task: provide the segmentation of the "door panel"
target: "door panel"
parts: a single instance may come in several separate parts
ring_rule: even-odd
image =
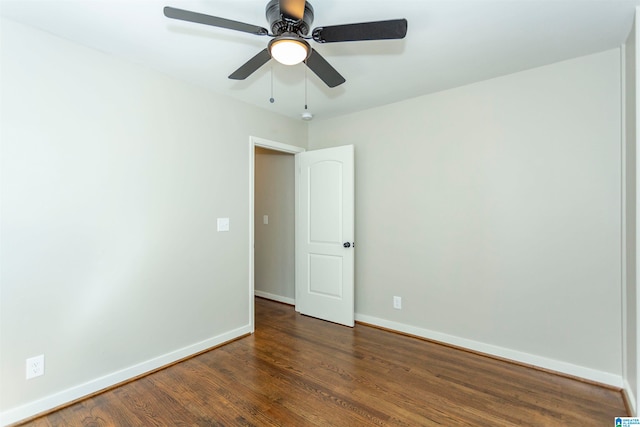
[[[309,292],[315,295],[338,298],[342,298],[342,280],[331,280],[334,278],[342,278],[343,264],[341,256],[333,256],[314,254],[309,254]]]
[[[321,243],[336,244],[341,243],[342,237],[342,171],[342,166],[339,162],[329,161],[322,161],[309,166],[309,194],[310,198],[309,221],[310,242],[315,243]]]
[[[306,152],[296,155],[296,184],[297,192],[296,215],[296,310],[307,315],[350,326],[354,326],[354,249],[352,244],[354,239],[354,156],[353,145]],[[350,242],[347,248],[344,242]]]

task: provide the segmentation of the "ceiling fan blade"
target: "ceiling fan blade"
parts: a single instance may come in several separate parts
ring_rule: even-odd
[[[298,21],[303,19],[305,10],[306,0],[279,0],[279,5],[280,11],[284,17],[290,19]]]
[[[268,30],[262,27],[257,26],[227,19],[203,14],[166,6],[164,9],[164,15],[169,18],[208,25],[259,35],[268,35]]]
[[[400,39],[405,38],[407,31],[407,19],[397,19],[395,20],[380,21],[340,25],[315,28],[312,33],[312,37],[316,42],[323,43],[371,40]]]
[[[228,79],[240,80],[244,80],[257,70],[272,58],[267,48],[265,48],[230,75]]]
[[[335,87],[345,82],[345,78],[336,71],[316,50],[312,50],[310,55],[306,62],[307,66],[326,84],[331,88]]]

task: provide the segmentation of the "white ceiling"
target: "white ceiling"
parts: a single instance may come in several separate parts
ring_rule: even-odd
[[[313,45],[347,80],[345,84],[332,89],[326,87],[312,72],[308,72],[308,108],[316,118],[330,117],[385,104],[620,46],[629,34],[638,0],[448,0],[444,1],[414,0],[316,0],[311,2],[315,10],[315,19],[312,27],[400,18],[408,18],[408,32],[405,40],[353,42]],[[222,17],[269,28],[264,15],[267,0],[0,0],[0,15],[212,90],[284,115],[299,118],[305,103],[305,65],[286,67],[271,61],[243,82],[228,80],[228,75],[266,46],[269,38],[165,18],[162,10],[165,5]],[[275,102],[270,103],[272,77]]]

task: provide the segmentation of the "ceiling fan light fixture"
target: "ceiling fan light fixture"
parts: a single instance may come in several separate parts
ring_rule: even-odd
[[[258,26],[224,18],[166,6],[163,10],[166,17],[179,20],[237,31],[260,36],[274,37],[268,45],[227,77],[233,80],[244,80],[272,59],[286,65],[293,65],[304,62],[330,89],[346,82],[345,78],[325,60],[317,50],[311,48],[307,40],[313,40],[318,43],[327,43],[361,41],[403,39],[407,33],[407,19],[398,19],[355,23],[318,27],[311,30],[314,17],[314,10],[308,0],[269,0],[265,11],[271,30]]]
[[[284,65],[295,65],[304,61],[309,57],[311,50],[310,46],[304,39],[294,36],[283,35],[275,38],[269,42],[268,48],[272,58]]]

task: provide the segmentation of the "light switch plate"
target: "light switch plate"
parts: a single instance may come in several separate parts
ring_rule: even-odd
[[[228,232],[230,229],[230,222],[229,218],[217,218],[217,231],[220,232]]]
[[[269,219],[268,215],[263,215],[263,223],[264,225],[268,225],[269,221]]]

